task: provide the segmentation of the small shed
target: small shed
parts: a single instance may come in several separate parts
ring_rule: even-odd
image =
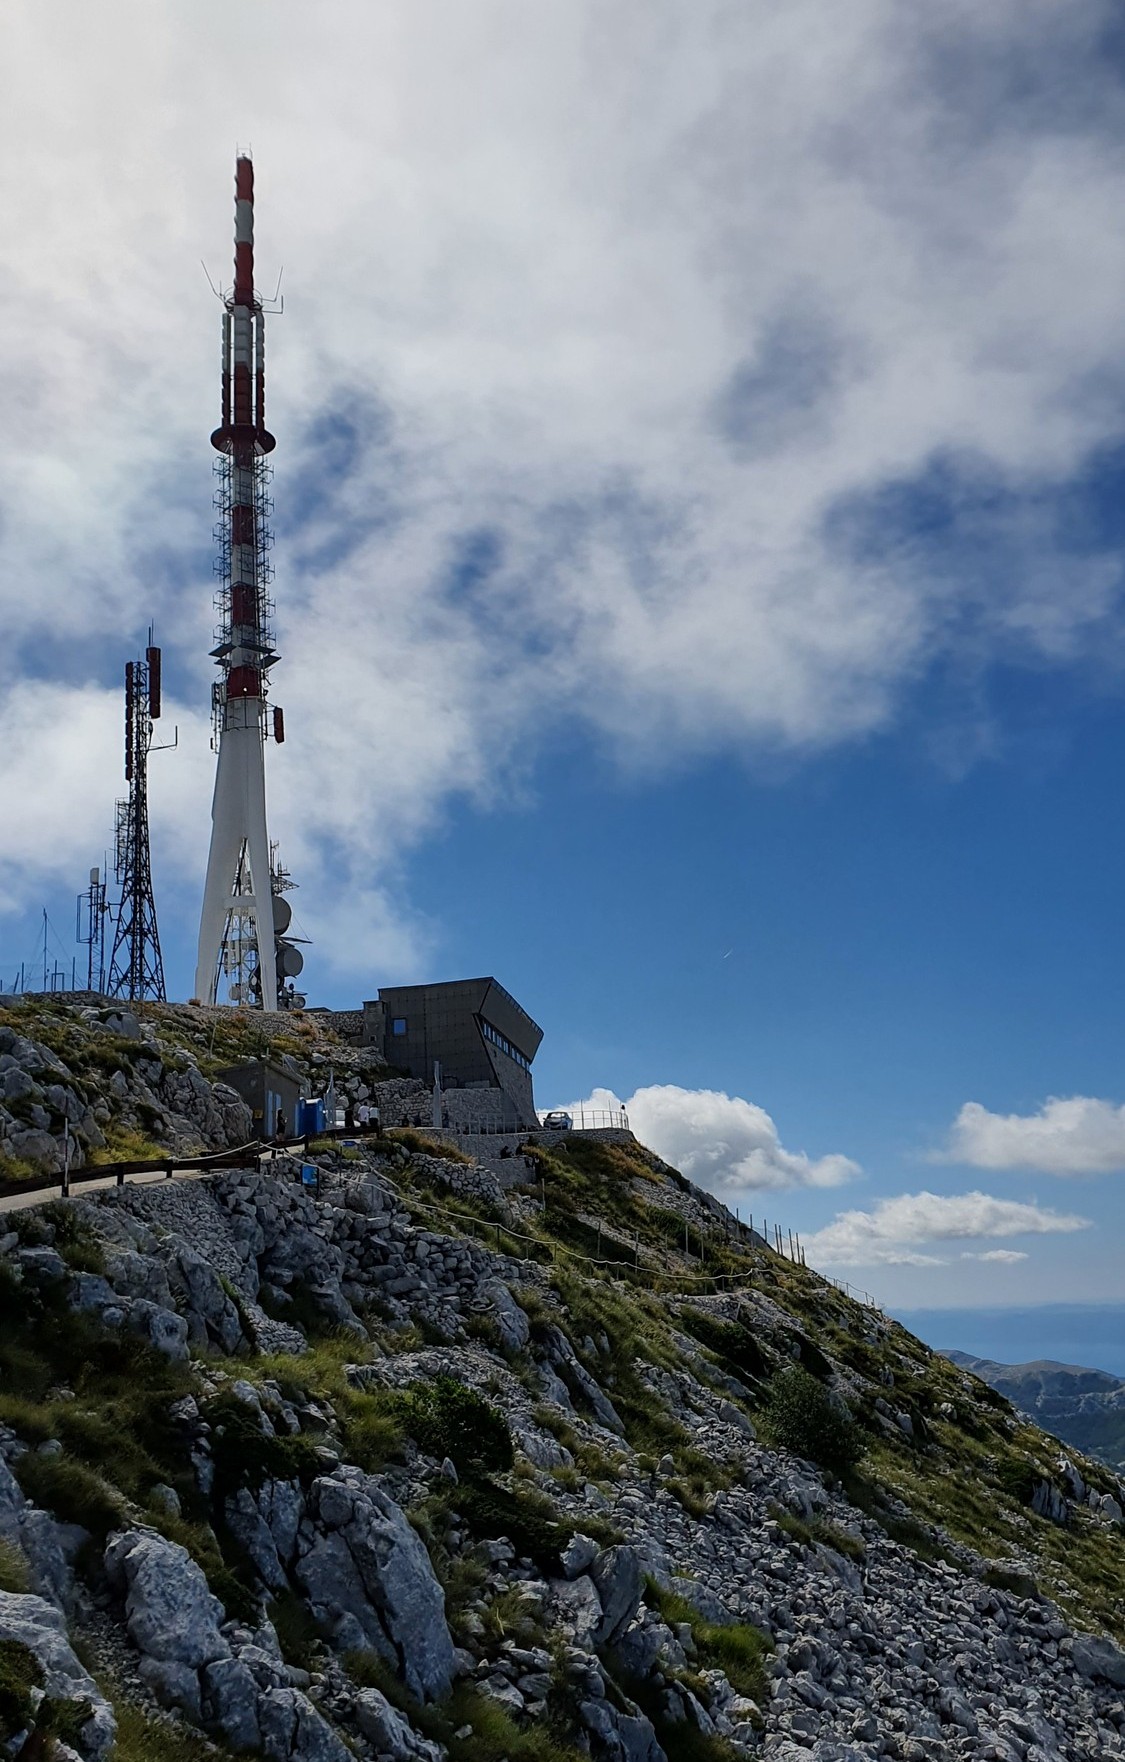
[[[279,1112],[284,1115],[285,1135],[293,1135],[296,1129],[297,1112],[304,1086],[301,1077],[275,1060],[264,1058],[249,1061],[218,1071],[217,1079],[234,1089],[249,1106],[253,1115],[255,1131],[264,1139],[271,1139],[277,1135]]]

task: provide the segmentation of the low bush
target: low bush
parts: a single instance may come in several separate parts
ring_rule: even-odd
[[[1038,1597],[1038,1588],[1034,1579],[1022,1571],[1000,1565],[989,1565],[982,1575],[983,1582],[992,1588],[1004,1591],[1020,1599],[1034,1599]]]
[[[37,1657],[27,1648],[15,1640],[0,1640],[0,1740],[6,1744],[30,1726],[33,1730],[32,1738],[19,1751],[20,1757],[49,1756],[54,1752],[53,1739],[76,1741],[91,1712],[89,1702],[58,1699],[41,1695],[44,1673]]]
[[[448,1457],[463,1476],[485,1476],[510,1469],[515,1458],[509,1426],[501,1413],[475,1391],[451,1376],[441,1374],[430,1383],[416,1383],[398,1398],[398,1411],[404,1428],[424,1452],[440,1459]]]
[[[1001,1457],[997,1465],[995,1478],[998,1486],[1012,1500],[1021,1505],[1030,1505],[1037,1480],[1041,1477],[1034,1463],[1024,1456],[1008,1453]]]
[[[448,1740],[449,1762],[586,1762],[586,1753],[568,1742],[569,1732],[553,1732],[548,1725],[518,1726],[505,1708],[463,1683],[455,1689],[448,1704],[448,1718],[454,1734]]]
[[[304,1599],[292,1590],[286,1590],[274,1596],[267,1608],[267,1614],[276,1632],[282,1656],[287,1664],[309,1671],[316,1669],[316,1654],[321,1635],[319,1627]]]
[[[518,1557],[528,1557],[548,1573],[559,1572],[559,1556],[573,1532],[573,1526],[559,1521],[553,1505],[545,1496],[523,1489],[511,1491],[492,1481],[464,1483],[452,1492],[451,1506],[462,1515],[474,1535],[489,1539],[508,1538]]]
[[[763,1420],[772,1442],[835,1473],[843,1473],[854,1466],[862,1453],[861,1434],[847,1408],[833,1398],[817,1379],[802,1367],[791,1365],[771,1380],[763,1410]]]
[[[311,1481],[321,1468],[315,1443],[303,1435],[280,1437],[264,1433],[253,1408],[233,1395],[223,1394],[206,1405],[203,1416],[212,1428],[212,1457],[215,1469],[215,1499],[220,1508],[227,1493],[244,1486],[256,1491],[267,1479]]]
[[[34,1692],[41,1687],[43,1674],[37,1659],[30,1650],[13,1640],[0,1640],[0,1737],[7,1743],[31,1724],[34,1712]]]

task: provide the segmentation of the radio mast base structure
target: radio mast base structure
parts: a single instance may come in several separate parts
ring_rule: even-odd
[[[216,494],[219,589],[217,643],[212,653],[221,671],[212,693],[214,741],[218,756],[212,811],[212,831],[199,936],[195,989],[200,1001],[274,1010],[279,1006],[279,964],[285,967],[284,951],[277,941],[265,792],[264,744],[270,733],[279,742],[285,737],[281,709],[267,710],[270,668],[278,659],[273,647],[269,552],[271,542],[268,456],[277,444],[265,425],[265,326],[262,302],[253,285],[253,164],[245,155],[236,161],[235,278],[223,311],[222,422],[212,435],[219,486]]]
[[[132,1000],[167,1001],[153,890],[147,794],[148,758],[152,742],[152,723],[160,716],[161,654],[150,642],[143,659],[125,664],[125,775],[129,785],[129,798],[117,802],[116,841],[116,875],[121,892],[107,987],[107,994]]]

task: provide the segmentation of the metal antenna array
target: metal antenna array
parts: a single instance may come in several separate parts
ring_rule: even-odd
[[[152,884],[147,792],[148,757],[152,744],[152,725],[161,713],[161,650],[151,645],[151,635],[144,659],[125,664],[125,775],[130,787],[128,798],[117,802],[116,833],[116,875],[121,891],[107,990],[110,995],[134,999],[167,1000]]]
[[[107,898],[107,885],[99,867],[90,869],[88,888],[77,896],[75,942],[88,949],[87,972],[87,990],[101,993],[105,980],[105,925],[109,910]]]

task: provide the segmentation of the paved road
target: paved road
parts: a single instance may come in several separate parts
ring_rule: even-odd
[[[174,1167],[171,1177],[165,1170],[125,1174],[125,1184],[161,1184],[171,1178],[178,1180],[197,1178],[219,1172],[225,1165],[218,1161],[212,1168]],[[55,1190],[38,1188],[25,1194],[17,1193],[0,1199],[0,1213],[17,1211],[48,1203],[61,1197],[61,1186]],[[107,1190],[117,1185],[117,1177],[111,1166],[103,1177],[72,1183],[70,1197],[79,1198],[89,1193]],[[275,1153],[270,1148],[262,1153],[259,1162],[272,1160]],[[299,1140],[297,1145],[287,1148],[287,1153],[294,1154],[302,1151],[303,1147]]]

